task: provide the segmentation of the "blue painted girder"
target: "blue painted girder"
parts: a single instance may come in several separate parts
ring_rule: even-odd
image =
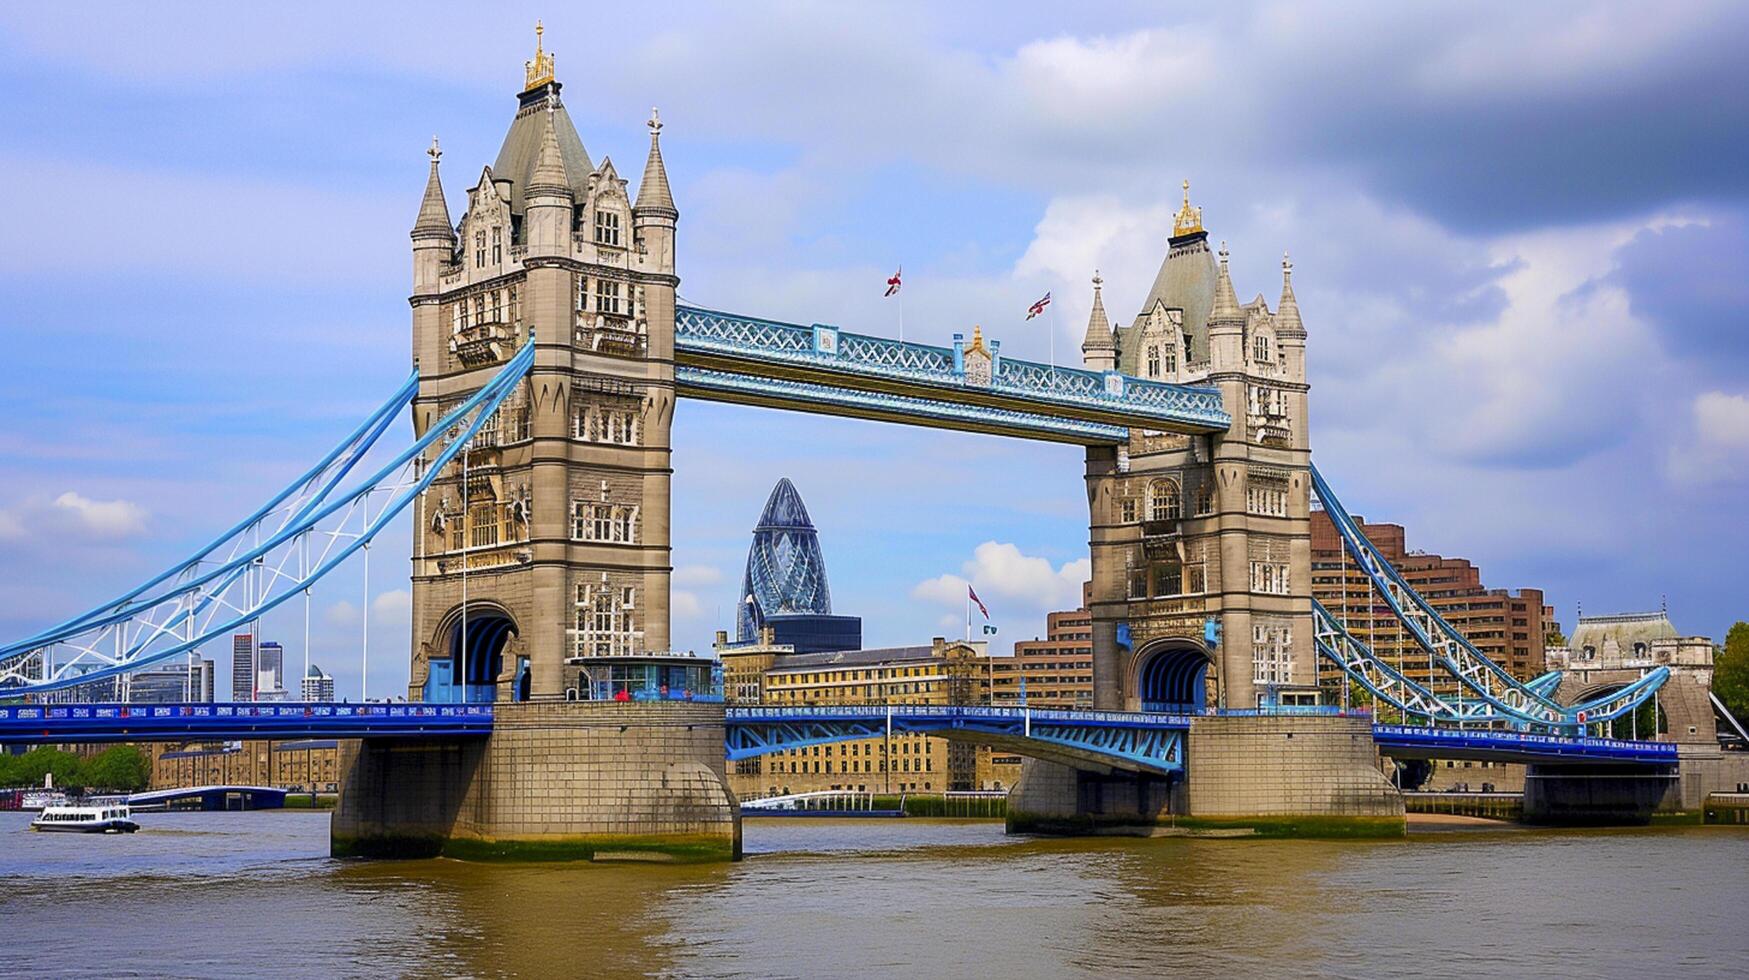
[[[446,738],[490,735],[494,710],[489,704],[456,704],[287,702],[279,703],[105,704],[48,704],[0,705],[0,744],[48,744],[70,742],[162,742],[257,739],[378,737],[382,736]]]
[[[725,736],[728,760],[735,761],[784,750],[838,742],[882,737],[886,732],[935,734],[972,741],[988,740],[1008,745],[1030,741],[1100,758],[1114,767],[1176,773],[1184,768],[1184,735],[1191,721],[1187,715],[944,705],[843,706],[770,707],[765,705],[727,708]]]

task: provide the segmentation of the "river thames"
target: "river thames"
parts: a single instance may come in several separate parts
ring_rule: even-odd
[[[1742,976],[1749,954],[1749,832],[1720,828],[1588,832],[1476,829],[1419,832],[1392,842],[1009,838],[998,823],[906,820],[753,820],[746,823],[747,860],[735,865],[492,865],[442,861],[367,864],[327,858],[327,814],[288,811],[239,814],[140,814],[141,832],[130,837],[28,833],[28,814],[0,813],[0,907],[10,976],[146,976],[1032,977],[1547,976],[1595,977]]]

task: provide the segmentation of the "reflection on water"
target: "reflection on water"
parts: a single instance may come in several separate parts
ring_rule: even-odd
[[[1749,835],[1737,830],[1440,833],[1387,842],[1007,838],[998,824],[892,820],[762,820],[747,823],[747,860],[734,866],[484,865],[447,861],[356,863],[326,859],[326,814],[265,812],[244,814],[141,814],[142,833],[116,837],[29,834],[26,814],[0,814],[0,909],[10,975],[224,975],[874,977],[1307,976],[1582,976],[1739,976],[1749,950]]]

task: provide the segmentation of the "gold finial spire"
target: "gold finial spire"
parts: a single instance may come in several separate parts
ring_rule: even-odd
[[[427,152],[435,166],[440,160],[442,153],[437,135],[434,134],[431,145]]]
[[[1192,206],[1190,202],[1189,189],[1189,182],[1187,178],[1182,184],[1183,192],[1183,199],[1182,204],[1174,219],[1174,237],[1203,232],[1201,208]]]
[[[659,113],[657,107],[652,107],[650,117],[646,124],[652,132],[653,138],[659,135],[663,125],[659,117]]]
[[[554,80],[554,58],[552,54],[544,51],[543,35],[544,28],[538,19],[535,31],[537,38],[537,52],[532,60],[525,62],[525,92]]]

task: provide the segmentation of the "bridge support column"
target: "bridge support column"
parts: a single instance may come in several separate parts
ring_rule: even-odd
[[[341,758],[342,792],[330,835],[334,856],[557,860],[600,859],[606,854],[631,854],[654,859],[699,861],[739,859],[742,850],[739,806],[726,783],[723,758],[724,718],[722,706],[680,703],[558,703],[497,704],[493,734],[489,738],[448,742],[406,739],[370,739],[349,743]]]
[[[1191,720],[1183,778],[1082,771],[1064,765],[1029,761],[1009,799],[1009,831],[1072,834],[1124,828],[1144,833],[1154,827],[1169,825],[1193,829],[1250,828],[1264,835],[1325,837],[1397,836],[1405,829],[1402,797],[1379,770],[1368,719],[1304,716],[1202,717]]]
[[[1570,826],[1647,824],[1665,799],[1677,791],[1677,774],[1669,769],[1649,769],[1645,767],[1587,766],[1534,764],[1527,767],[1522,820],[1527,823]]]

